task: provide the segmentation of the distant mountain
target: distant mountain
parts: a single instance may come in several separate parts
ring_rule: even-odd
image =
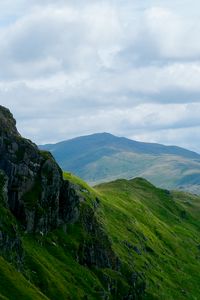
[[[57,161],[63,169],[74,173],[82,178],[90,184],[95,184],[121,178],[130,179],[136,177],[143,177],[160,187],[170,189],[180,189],[189,191],[195,193],[200,193],[200,155],[196,153],[177,146],[166,146],[154,143],[147,143],[135,141],[122,137],[117,137],[108,133],[100,133],[96,134],[80,137],[54,144],[49,144],[40,146],[41,149],[48,150],[53,154]]]

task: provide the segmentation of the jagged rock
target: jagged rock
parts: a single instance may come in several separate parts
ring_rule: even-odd
[[[28,140],[21,137],[16,128],[16,122],[9,110],[0,105],[0,169],[4,171],[8,178],[8,200],[9,208],[18,220],[20,220],[24,227],[29,232],[41,232],[45,233],[52,229],[57,227],[62,221],[66,221],[73,218],[73,213],[77,214],[77,211],[73,205],[72,197],[70,197],[70,192],[67,191],[67,187],[62,178],[62,172],[50,153],[39,150],[35,144]],[[62,214],[59,207],[60,203],[65,206]],[[60,220],[61,216],[65,220]]]
[[[73,223],[77,221],[79,217],[79,204],[82,200],[82,196],[81,198],[79,189],[76,185],[71,183],[70,181],[66,180],[63,184],[61,189],[59,207],[59,215],[61,220],[64,220],[64,222]]]
[[[81,222],[85,230],[91,238],[85,241],[80,245],[79,254],[79,259],[80,263],[88,266],[89,267],[93,266],[100,268],[109,268],[118,271],[120,270],[120,262],[118,258],[112,249],[111,244],[109,240],[102,227],[100,226],[95,214],[95,210],[94,210],[89,207],[85,207],[84,212],[81,216]]]
[[[11,135],[9,134],[15,135],[19,135],[19,134],[16,128],[16,122],[11,113],[8,109],[2,106],[0,106],[0,131],[5,133],[6,134]]]

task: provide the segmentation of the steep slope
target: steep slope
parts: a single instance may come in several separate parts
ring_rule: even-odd
[[[11,114],[7,109],[0,107],[0,244],[0,299],[16,300],[41,299],[77,300],[82,299],[129,300],[133,299],[194,300],[199,298],[200,292],[199,282],[200,278],[200,239],[199,235],[200,225],[200,197],[180,192],[174,192],[158,189],[144,179],[138,178],[131,180],[119,180],[91,188],[80,179],[69,173],[62,173],[50,153],[39,151],[35,145],[20,136],[16,129],[14,120]]]
[[[118,180],[110,183],[98,185],[95,189],[101,194],[102,204],[102,217],[104,220],[107,231],[112,240],[113,248],[123,260],[124,264],[130,267],[136,267],[139,274],[143,274],[146,284],[146,293],[144,299],[164,299],[168,300],[179,299],[199,299],[200,295],[200,289],[199,285],[200,275],[200,239],[199,235],[200,225],[200,197],[195,196],[181,192],[170,192],[156,188],[144,179],[137,178],[129,181],[125,180]]]
[[[79,176],[92,185],[98,183],[123,178],[129,179],[136,177],[143,177],[160,187],[171,189],[180,189],[196,193],[200,193],[200,155],[196,153],[179,147],[171,146],[166,146],[158,144],[144,143],[134,141],[124,138],[117,137],[106,133],[86,136],[54,144],[40,146],[40,148],[50,151],[55,157],[58,162],[63,169],[74,173]]]
[[[5,299],[108,299],[116,298],[121,299],[140,299],[144,293],[144,285],[141,285],[142,279],[139,280],[135,269],[131,269],[131,273],[127,272],[122,262],[113,249],[108,236],[98,216],[99,205],[100,201],[94,191],[63,178],[63,174],[53,158],[49,153],[41,151],[32,142],[21,137],[16,128],[16,123],[11,113],[5,108],[0,106],[0,298]],[[130,280],[130,274],[135,275],[135,280]]]

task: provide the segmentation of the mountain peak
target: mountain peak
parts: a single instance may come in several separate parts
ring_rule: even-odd
[[[5,108],[5,107],[0,105],[0,130],[1,136],[3,132],[4,132],[10,135],[19,135],[19,134],[16,128],[16,121],[13,116],[9,109]]]
[[[106,132],[97,132],[99,133],[94,133],[83,136],[73,138],[72,140],[83,139],[87,138],[88,139],[104,139],[115,138],[117,139],[118,137],[110,133]]]

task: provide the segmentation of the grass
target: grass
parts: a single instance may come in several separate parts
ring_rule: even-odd
[[[84,297],[89,297],[86,299],[100,299],[97,290],[101,291],[103,289],[97,277],[90,270],[85,267],[80,265],[74,258],[71,253],[71,245],[69,245],[69,238],[61,229],[55,232],[50,234],[42,240],[42,244],[29,237],[23,237],[23,243],[26,254],[26,265],[29,271],[28,276],[30,276],[32,282],[41,289],[49,299],[84,299]]]
[[[80,220],[76,223],[61,227],[45,235],[38,234],[34,235],[20,232],[21,241],[24,253],[23,266],[21,273],[17,271],[13,264],[9,263],[5,254],[0,259],[0,299],[58,299],[68,299],[72,300],[87,299],[91,300],[109,296],[109,299],[122,299],[129,291],[131,285],[137,284],[137,291],[144,289],[144,282],[146,286],[146,291],[142,299],[174,300],[199,299],[200,291],[200,239],[199,235],[200,225],[200,197],[182,192],[171,192],[157,188],[142,178],[137,178],[133,180],[118,180],[91,188],[83,181],[70,173],[63,173],[64,178],[70,181],[81,198],[80,208]],[[104,247],[108,254],[112,253],[120,260],[120,271],[106,267],[88,266],[84,261],[82,250],[85,245]],[[7,208],[1,202],[0,209],[0,220],[1,230],[11,236],[13,226],[17,227],[15,219],[10,214]],[[92,231],[87,231],[85,222],[93,227]],[[112,296],[107,290],[109,284]],[[4,185],[0,177],[0,187]],[[139,293],[136,298],[139,299]]]
[[[172,193],[156,188],[141,178],[133,180],[119,180],[110,183],[97,186],[96,189],[101,195],[102,203],[102,216],[109,235],[112,239],[113,247],[128,268],[132,268],[136,267],[137,271],[146,278],[147,287],[146,292],[147,292],[146,299],[198,299],[200,294],[200,288],[198,284],[200,277],[200,262],[199,258],[200,252],[198,246],[200,242],[199,232],[200,226],[199,218],[200,210],[196,210],[198,202],[200,198],[192,196],[188,194]],[[190,210],[185,209],[187,204],[183,200],[183,195],[191,202]]]
[[[90,191],[88,192],[93,193],[94,191],[85,181],[80,178],[69,172],[63,172],[63,176],[64,180],[68,180],[74,184],[75,184],[81,187],[83,191],[85,188],[85,191]]]
[[[15,268],[7,262],[1,257],[0,258],[0,299],[4,299],[15,300],[15,299],[30,300],[34,299],[37,300],[45,300],[49,299],[43,295],[38,289],[27,280],[24,277],[21,273],[17,272]]]

